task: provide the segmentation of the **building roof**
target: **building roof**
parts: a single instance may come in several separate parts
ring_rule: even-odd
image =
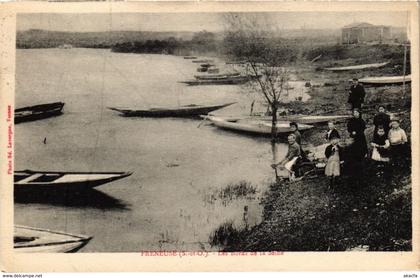
[[[357,28],[372,27],[376,25],[374,25],[369,23],[363,22],[356,22],[358,23],[353,23],[345,26],[342,28]]]

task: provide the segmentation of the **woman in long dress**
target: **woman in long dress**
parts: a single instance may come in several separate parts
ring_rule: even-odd
[[[353,113],[353,117],[348,121],[347,125],[347,129],[349,133],[351,142],[346,148],[345,160],[345,169],[348,175],[353,181],[354,186],[357,188],[361,185],[362,177],[363,177],[364,161],[368,151],[366,138],[364,132],[366,128],[366,123],[361,117],[360,111],[354,109]]]
[[[354,148],[358,153],[357,157],[361,157],[364,158],[368,152],[366,137],[364,132],[366,128],[366,124],[364,120],[362,119],[361,114],[359,110],[355,109],[353,112],[353,117],[348,121],[347,125],[347,129],[349,133],[350,137],[354,139]]]

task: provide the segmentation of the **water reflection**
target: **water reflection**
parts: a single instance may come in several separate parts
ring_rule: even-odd
[[[86,208],[87,207],[91,208],[115,210],[129,210],[128,205],[119,200],[100,191],[93,189],[87,189],[87,190],[76,192],[70,190],[52,191],[23,192],[15,192],[14,197],[14,202],[22,204],[47,204],[55,206]]]

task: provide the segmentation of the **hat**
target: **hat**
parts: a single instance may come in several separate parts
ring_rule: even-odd
[[[395,122],[400,123],[400,119],[397,117],[392,117],[390,120],[389,127],[391,127],[392,123]]]
[[[298,128],[298,124],[295,122],[290,122],[289,124],[290,128],[292,126],[296,126],[294,127]]]

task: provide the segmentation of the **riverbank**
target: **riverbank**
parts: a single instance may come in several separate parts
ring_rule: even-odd
[[[411,249],[411,160],[404,161],[389,175],[382,173],[376,166],[366,162],[360,185],[356,186],[351,177],[342,177],[332,190],[329,186],[329,180],[322,175],[310,179],[306,178],[296,182],[281,182],[273,183],[262,199],[264,210],[262,223],[249,229],[235,227],[229,224],[223,225],[212,234],[209,241],[227,251],[334,251],[407,251]],[[347,102],[349,84],[348,80],[355,76],[378,74],[378,71],[358,73],[333,73],[307,70],[298,74],[308,81],[332,80],[329,85],[312,86],[309,92],[311,97],[303,106],[301,102],[284,104],[283,108],[288,109],[290,113],[314,114],[350,114]],[[404,94],[401,86],[376,88],[366,88],[367,93],[363,117],[367,123],[366,137],[370,141],[373,130],[373,118],[378,103],[386,104],[390,113],[400,116],[402,126],[410,138],[411,128],[410,114],[411,100],[411,88],[409,84]],[[327,127],[323,126],[304,133],[303,144],[316,146],[325,143],[324,134]],[[342,138],[346,138],[346,122],[336,124]]]

